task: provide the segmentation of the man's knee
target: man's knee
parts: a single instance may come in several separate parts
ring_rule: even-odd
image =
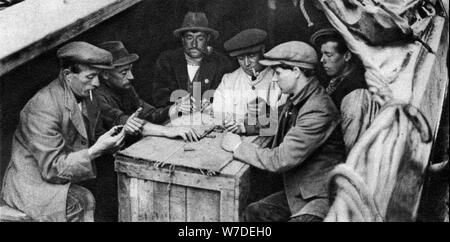
[[[71,185],[68,192],[66,208],[66,215],[68,221],[93,221],[93,215],[95,208],[95,199],[92,193],[87,189],[83,187],[75,185]]]
[[[256,219],[258,216],[258,211],[260,211],[258,208],[258,202],[254,202],[247,206],[244,211],[243,220],[246,222],[256,221]]]
[[[245,209],[243,219],[247,222],[280,222],[287,221],[290,215],[289,208],[285,208],[277,205],[278,204],[268,204],[262,200],[251,204]]]

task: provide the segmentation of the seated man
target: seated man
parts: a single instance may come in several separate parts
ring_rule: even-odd
[[[18,125],[13,138],[11,160],[5,174],[2,192],[2,196],[5,202],[12,207],[22,211],[37,221],[92,221],[95,203],[92,194],[84,188],[73,183],[95,178],[95,172],[92,161],[101,155],[119,149],[125,135],[124,129],[116,134],[116,127],[101,136],[94,143],[94,132],[96,125],[96,118],[99,114],[93,105],[87,100],[92,90],[99,86],[98,75],[101,69],[113,68],[111,64],[112,58],[110,53],[85,42],[71,42],[62,47],[56,52],[61,64],[59,76],[47,86],[34,95],[21,111]]]
[[[201,12],[188,12],[185,17],[182,27],[174,31],[174,35],[182,40],[183,48],[163,52],[157,60],[152,83],[154,85],[152,94],[153,102],[156,107],[166,107],[171,105],[170,97],[175,90],[185,90],[189,97],[181,99],[176,106],[176,111],[185,113],[196,109],[202,108],[191,104],[202,102],[201,106],[205,107],[210,104],[209,100],[195,100],[195,98],[202,99],[204,92],[216,89],[224,73],[231,71],[231,63],[227,57],[213,50],[208,45],[212,38],[217,39],[219,33],[208,26],[208,21],[205,14]],[[195,97],[195,92],[197,92],[199,97]]]
[[[166,127],[152,123],[160,124],[169,120],[169,111],[176,109],[168,107],[157,109],[139,98],[131,82],[133,79],[132,66],[139,58],[137,54],[130,54],[121,41],[109,41],[98,45],[112,54],[114,68],[110,70],[106,70],[100,73],[101,86],[94,93],[94,98],[97,102],[101,110],[101,119],[104,130],[115,125],[124,125],[126,134],[126,145],[129,145],[141,138],[141,135],[157,135],[169,137],[174,137],[179,136],[186,140],[195,141],[198,136],[194,130],[186,127]],[[94,195],[99,208],[96,211],[96,219],[100,221],[117,221],[118,202],[117,185],[117,175],[114,170],[114,158],[111,156],[103,156],[100,162],[96,163],[98,171]]]
[[[364,77],[365,70],[361,65],[357,63],[357,58],[349,50],[344,40],[336,30],[332,29],[323,29],[318,31],[312,36],[311,41],[315,45],[322,51],[321,63],[326,74],[330,79],[326,89],[327,92],[331,97],[335,104],[340,110],[342,118],[341,126],[345,145],[348,153],[361,136],[368,128],[379,110],[379,105],[372,97]]]
[[[108,41],[98,46],[112,53],[114,69],[103,71],[100,75],[100,79],[102,84],[100,88],[94,92],[96,101],[98,101],[102,114],[102,120],[107,128],[117,125],[124,125],[127,134],[137,134],[158,136],[175,137],[179,136],[186,140],[192,141],[197,140],[198,136],[194,129],[183,127],[166,127],[152,123],[162,123],[169,120],[169,115],[170,107],[157,109],[140,99],[136,93],[131,83],[133,76],[131,71],[133,63],[139,59],[138,55],[134,54],[129,54],[122,43],[118,41]]]
[[[234,158],[260,169],[283,174],[284,182],[284,190],[271,195],[257,202],[250,204],[244,212],[244,220],[249,221],[323,221],[329,209],[328,192],[328,180],[329,172],[338,164],[344,161],[345,157],[342,136],[338,127],[339,121],[339,112],[314,75],[313,67],[317,62],[317,56],[315,50],[305,42],[291,41],[277,46],[264,55],[265,59],[260,61],[261,65],[271,66],[275,71],[277,78],[277,82],[282,92],[290,95],[281,113],[277,132],[271,148],[259,148],[250,143],[242,142],[238,135],[231,133],[226,134],[222,142],[222,147],[226,150],[232,152]]]
[[[215,118],[224,120],[226,128],[230,131],[240,134],[254,134],[258,132],[257,126],[248,122],[248,115],[257,116],[259,112],[267,112],[274,109],[276,113],[279,106],[285,103],[288,95],[282,95],[281,91],[274,81],[274,71],[269,67],[262,66],[259,62],[263,55],[265,47],[264,42],[267,36],[265,31],[258,29],[248,29],[239,33],[223,44],[231,57],[236,57],[240,67],[233,72],[223,76],[222,81],[214,94],[213,110]],[[267,108],[262,106],[267,104]],[[258,105],[255,104],[258,99]]]

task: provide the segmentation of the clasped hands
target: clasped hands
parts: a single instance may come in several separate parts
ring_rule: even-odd
[[[170,138],[181,137],[185,141],[193,142],[197,142],[201,136],[200,133],[193,128],[187,127],[165,127],[157,125],[153,125],[153,129],[157,129],[162,132],[162,135]],[[125,125],[124,124],[125,133],[129,135],[134,135],[141,134],[147,122],[147,121],[138,118],[139,113],[143,110],[140,108],[128,118]]]
[[[199,111],[204,113],[208,113],[208,114],[212,113],[212,106],[211,102],[207,99],[206,98],[202,99],[201,103],[201,107],[199,108],[195,105],[196,99],[192,96],[190,94],[183,97],[177,102],[173,106],[176,111],[177,112],[181,112],[184,114],[188,114],[191,112],[195,112]]]

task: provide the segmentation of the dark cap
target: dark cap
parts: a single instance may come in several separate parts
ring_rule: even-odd
[[[115,66],[121,66],[130,64],[138,60],[139,56],[136,54],[130,54],[124,46],[122,42],[118,41],[110,41],[99,44],[99,47],[108,51],[112,54],[113,60],[112,64]]]
[[[325,28],[317,31],[311,36],[310,41],[313,45],[317,46],[321,43],[318,41],[325,37],[341,38],[341,36],[339,32],[336,29],[332,28]]]
[[[261,50],[264,46],[264,41],[266,40],[267,34],[264,30],[254,28],[252,29],[247,29],[237,34],[233,37],[224,43],[224,47],[231,57],[233,57],[248,53],[253,53]]]
[[[264,54],[264,59],[259,61],[261,65],[267,66],[271,66],[284,64],[292,66],[296,66],[308,69],[313,69],[315,65],[318,61],[317,54],[313,47],[306,43],[298,41],[291,41],[289,42],[283,43],[275,47],[268,52]]]
[[[68,60],[77,63],[88,65],[95,68],[104,69],[113,69],[112,62],[112,57],[111,53],[86,42],[76,41],[78,42],[71,42],[58,49],[57,54],[58,59]]]
[[[182,27],[177,29],[173,32],[174,35],[179,38],[182,34],[183,33],[187,31],[200,31],[205,32],[212,35],[215,40],[219,37],[219,32],[209,27],[208,19],[207,18],[205,13],[201,12],[188,12],[185,16],[182,25]]]

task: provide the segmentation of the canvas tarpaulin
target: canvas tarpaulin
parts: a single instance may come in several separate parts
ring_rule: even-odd
[[[424,51],[430,51],[419,40],[426,31],[435,13],[433,6],[426,1],[416,0],[334,0],[319,0],[329,21],[342,35],[351,51],[360,57],[366,70],[365,76],[367,83],[378,95],[382,96],[386,93],[376,91],[389,90],[393,98],[404,101],[409,102],[412,94],[413,80],[419,55]]]

